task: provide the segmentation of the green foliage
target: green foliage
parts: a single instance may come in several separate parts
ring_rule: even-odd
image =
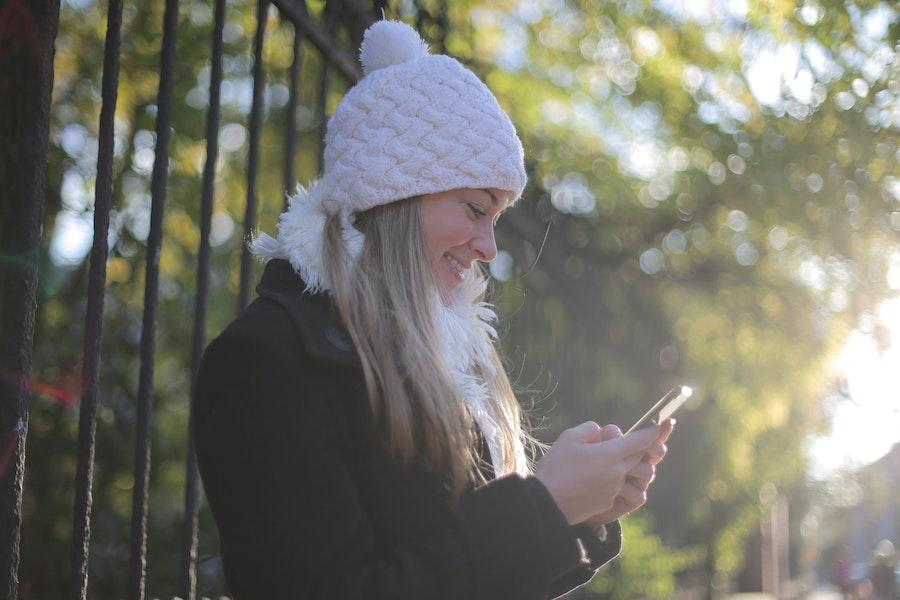
[[[610,569],[600,571],[589,584],[589,589],[613,600],[626,600],[638,597],[663,600],[672,598],[678,588],[678,575],[701,565],[706,553],[703,548],[679,548],[667,547],[654,532],[653,518],[646,515],[628,517],[622,521],[624,540],[622,555]]]

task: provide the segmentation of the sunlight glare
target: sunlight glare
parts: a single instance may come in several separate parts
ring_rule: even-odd
[[[860,467],[878,459],[900,440],[900,339],[900,296],[884,302],[878,309],[877,324],[865,325],[851,333],[836,363],[836,369],[846,377],[850,398],[839,402],[834,411],[831,432],[826,436],[812,440],[813,476],[824,478],[840,469]]]

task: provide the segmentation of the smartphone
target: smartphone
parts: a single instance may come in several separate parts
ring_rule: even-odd
[[[670,390],[643,415],[626,433],[627,434],[651,424],[656,424],[672,416],[684,403],[692,394],[692,389],[687,386],[675,386]]]

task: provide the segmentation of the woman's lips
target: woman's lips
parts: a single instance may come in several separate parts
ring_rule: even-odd
[[[449,266],[451,271],[455,276],[457,280],[462,281],[464,278],[464,272],[467,267],[463,266],[459,261],[447,253],[443,254],[443,258]]]

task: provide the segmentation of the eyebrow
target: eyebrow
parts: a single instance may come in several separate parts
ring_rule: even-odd
[[[480,190],[486,192],[491,198],[493,205],[496,206],[500,204],[500,202],[493,192],[492,193],[489,189],[483,188],[479,188]],[[506,208],[508,208],[509,207],[505,207],[501,212],[505,212]]]

